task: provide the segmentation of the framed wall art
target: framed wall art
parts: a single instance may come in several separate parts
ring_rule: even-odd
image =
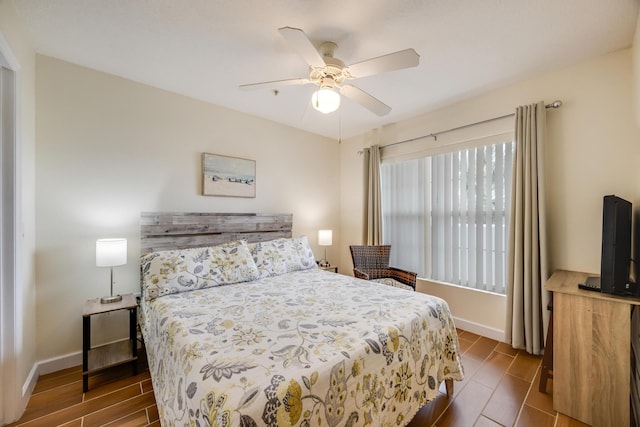
[[[256,197],[256,161],[252,160],[207,153],[202,153],[202,159],[203,181],[203,195],[209,196],[252,197]]]

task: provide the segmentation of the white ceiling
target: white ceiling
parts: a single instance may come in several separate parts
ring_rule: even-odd
[[[54,57],[332,138],[355,136],[389,123],[396,122],[489,90],[629,46],[632,42],[639,10],[638,0],[254,0],[13,0],[38,53]],[[325,116],[311,108],[310,98],[315,86],[287,86],[276,95],[270,90],[244,91],[237,89],[241,84],[308,76],[308,66],[276,30],[284,26],[301,28],[316,45],[328,40],[339,44],[334,56],[350,64],[407,48],[414,48],[421,57],[418,67],[358,79],[351,82],[393,108],[390,114],[381,118],[345,98],[339,111]]]

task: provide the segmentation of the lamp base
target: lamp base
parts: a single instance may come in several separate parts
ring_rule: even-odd
[[[122,300],[122,296],[120,295],[117,295],[113,296],[105,296],[100,298],[100,302],[103,304],[115,303],[120,301]]]
[[[319,267],[329,267],[330,265],[329,261],[325,259],[323,259],[319,261],[318,264]]]

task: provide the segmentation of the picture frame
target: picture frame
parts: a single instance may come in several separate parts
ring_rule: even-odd
[[[202,160],[203,195],[208,196],[242,197],[249,198],[256,198],[256,164],[255,160],[220,155],[209,153],[202,153]]]

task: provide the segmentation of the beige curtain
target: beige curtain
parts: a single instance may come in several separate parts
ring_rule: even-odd
[[[365,174],[365,198],[365,241],[367,245],[378,245],[382,244],[382,225],[381,202],[380,179],[380,146],[374,145],[369,148],[364,150]]]
[[[508,256],[507,306],[506,339],[514,348],[525,349],[529,353],[538,355],[543,353],[544,345],[549,315],[546,307],[550,298],[549,293],[542,289],[548,276],[548,268],[546,258],[546,236],[543,169],[546,116],[544,102],[518,107],[516,111],[515,138],[516,147],[515,154]]]

